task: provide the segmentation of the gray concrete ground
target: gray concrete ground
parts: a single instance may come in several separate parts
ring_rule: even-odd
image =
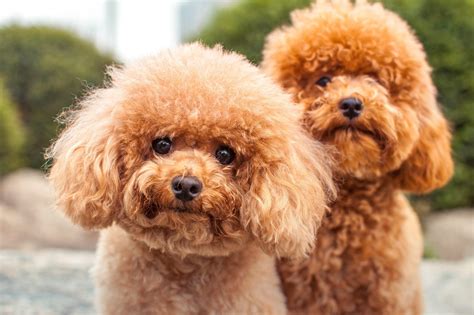
[[[468,258],[461,261],[451,262],[453,261],[428,260],[423,262],[422,269],[422,277],[424,290],[425,308],[425,314],[430,315],[474,315],[474,258]]]
[[[0,250],[0,314],[37,315],[82,315],[95,314],[93,306],[93,285],[89,274],[89,270],[93,263],[94,252],[84,251],[62,250],[38,250],[34,251]],[[424,261],[422,268],[422,273],[424,288],[426,314],[433,315],[474,315],[474,258],[457,262],[439,261]]]
[[[49,250],[28,251],[8,250],[0,250],[0,314],[17,315],[83,315],[94,314],[93,303],[93,286],[89,272],[92,265],[94,256],[93,252],[87,251]]]

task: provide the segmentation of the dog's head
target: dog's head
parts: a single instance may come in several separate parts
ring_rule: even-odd
[[[54,163],[49,176],[58,194],[59,205],[72,220],[88,228],[103,228],[115,223],[151,247],[180,254],[223,255],[239,249],[253,240],[271,254],[301,256],[312,247],[316,230],[326,206],[326,201],[333,188],[323,149],[309,138],[299,126],[298,114],[289,97],[239,55],[224,53],[220,48],[208,49],[198,44],[191,44],[143,60],[120,69],[110,70],[111,81],[106,88],[93,91],[70,116],[68,126],[49,151]]]
[[[304,125],[316,139],[334,145],[337,149],[337,170],[344,176],[354,176],[360,179],[372,179],[387,175],[394,176],[400,188],[415,192],[425,192],[441,186],[451,177],[453,167],[450,150],[450,134],[447,124],[436,103],[436,92],[430,76],[431,71],[422,47],[406,23],[393,13],[386,10],[379,4],[369,4],[362,0],[354,4],[347,0],[317,1],[311,8],[293,12],[292,25],[274,31],[267,39],[264,55],[263,68],[294,95],[295,99],[304,106]]]

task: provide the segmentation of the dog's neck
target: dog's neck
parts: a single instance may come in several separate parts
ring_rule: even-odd
[[[125,299],[136,305],[135,311],[139,310],[169,314],[205,314],[210,309],[213,314],[218,310],[225,310],[238,309],[243,301],[251,301],[266,289],[277,285],[277,276],[273,258],[265,254],[257,247],[249,243],[242,250],[226,256],[219,256],[207,257],[200,255],[188,255],[184,258],[179,255],[151,248],[143,242],[136,239],[130,234],[117,225],[102,231],[98,249],[98,260],[96,272],[96,281],[100,288],[99,293],[103,296],[111,296],[112,303],[122,303],[118,298],[123,294]],[[114,290],[124,290],[119,294],[114,296]],[[250,313],[247,310],[236,313]],[[257,284],[255,279],[263,280]],[[268,296],[266,291],[262,296]],[[270,293],[270,299],[275,296]],[[253,309],[245,307],[246,310]]]
[[[374,179],[363,179],[347,176],[337,179],[338,191],[339,189],[338,196],[336,203],[346,200],[371,200],[375,199],[384,200],[392,199],[397,190],[392,181],[388,176]]]
[[[252,261],[251,257],[263,255],[263,253],[256,245],[250,244],[245,249],[223,256],[206,256],[195,254],[190,254],[184,255],[161,251],[163,250],[153,249],[141,241],[134,240],[141,249],[143,257],[148,263],[158,270],[163,275],[170,280],[197,277],[203,278],[212,277],[221,271],[224,272],[231,266],[242,267],[245,271],[245,265]]]

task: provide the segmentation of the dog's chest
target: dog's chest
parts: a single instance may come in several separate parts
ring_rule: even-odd
[[[286,261],[279,264],[279,270],[290,307],[296,309],[311,304],[318,310],[314,314],[353,313],[358,305],[367,304],[367,295],[382,282],[393,281],[400,277],[396,262],[402,257],[403,248],[399,241],[404,218],[397,209],[396,195],[393,191],[349,190],[342,191],[324,219],[318,233],[315,249],[304,263],[294,263]],[[377,303],[382,303],[388,297],[376,296]],[[341,307],[348,307],[342,311]]]

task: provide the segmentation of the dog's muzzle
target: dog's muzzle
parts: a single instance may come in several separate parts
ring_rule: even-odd
[[[176,198],[184,202],[190,201],[198,197],[202,190],[203,186],[201,181],[197,177],[193,176],[177,176],[172,179],[171,184],[171,189],[174,194]]]
[[[359,99],[352,97],[348,98],[346,98],[341,100],[339,104],[339,108],[343,116],[344,116],[350,120],[351,120],[361,115],[361,114],[363,110],[363,105],[362,103]]]

